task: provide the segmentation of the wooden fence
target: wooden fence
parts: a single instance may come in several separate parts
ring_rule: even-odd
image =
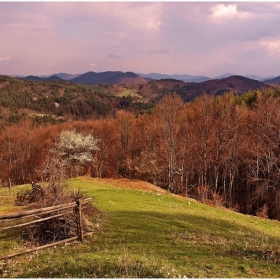
[[[0,256],[0,260],[5,259],[12,258],[12,257],[35,251],[57,245],[63,243],[79,239],[83,242],[84,236],[92,235],[92,232],[84,233],[83,229],[82,220],[82,206],[88,203],[92,202],[92,198],[86,198],[84,199],[77,199],[76,202],[54,206],[37,209],[32,210],[28,210],[16,213],[8,214],[0,216],[0,223],[5,225],[9,222],[11,222],[29,218],[32,218],[33,220],[26,222],[16,223],[15,225],[9,226],[0,227],[0,231],[2,231],[14,228],[19,228],[25,226],[42,222],[51,219],[59,217],[76,210],[77,216],[77,235],[72,237],[68,238],[55,242],[41,246],[29,249],[23,251],[8,255],[4,256]],[[50,214],[50,216],[42,218],[45,214]],[[51,214],[55,212],[55,214]]]

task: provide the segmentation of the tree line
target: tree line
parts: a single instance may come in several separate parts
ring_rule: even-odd
[[[148,114],[136,115],[123,110],[117,111],[114,117],[64,123],[54,125],[46,123],[39,125],[27,119],[19,123],[3,128],[0,135],[0,173],[1,183],[4,187],[10,180],[14,184],[26,183],[48,179],[43,171],[62,132],[71,131],[94,139],[94,148],[85,152],[90,159],[74,165],[70,164],[66,170],[69,176],[88,175],[94,177],[111,177],[120,176],[147,181],[179,195],[192,197],[202,201],[230,208],[243,213],[276,219],[280,219],[280,93],[278,89],[266,89],[247,93],[241,96],[226,94],[215,97],[204,95],[188,103],[184,103],[180,96],[174,93],[165,95]]]

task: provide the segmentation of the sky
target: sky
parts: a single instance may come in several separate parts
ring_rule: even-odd
[[[73,74],[80,74],[90,71],[96,72],[113,71],[131,71],[137,73],[151,73],[201,75],[212,77],[227,73],[232,73],[237,75],[280,76],[280,2],[138,2],[134,1],[122,2],[70,2],[0,2],[0,74],[13,75],[49,75],[62,72]]]

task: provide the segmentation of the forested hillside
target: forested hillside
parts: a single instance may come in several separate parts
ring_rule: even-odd
[[[5,76],[0,76],[0,124],[15,123],[27,117],[30,117],[37,122],[48,122],[55,123],[74,120],[85,120],[95,118],[102,118],[115,116],[116,111],[123,109],[136,114],[142,114],[149,111],[164,96],[171,93],[178,93],[185,102],[190,101],[204,94],[215,96],[230,92],[236,95],[240,95],[250,90],[269,88],[269,86],[260,82],[240,76],[233,76],[222,79],[217,79],[199,83],[188,83],[178,80],[170,79],[154,80],[143,83],[135,78],[133,73],[124,73],[120,72],[121,79],[117,79],[116,72],[96,73],[90,72],[75,78],[71,82],[54,76],[45,79],[37,77],[27,77],[23,80]],[[101,81],[111,81],[110,85],[105,83],[94,85],[74,83],[73,81],[89,83],[94,83],[96,77]],[[135,83],[127,83],[130,77],[134,77]],[[119,84],[122,80],[123,84]]]
[[[61,81],[35,81],[21,80],[5,76],[0,76],[0,123],[14,123],[31,115],[37,122],[50,122],[54,123],[72,120],[85,120],[91,118],[107,117],[114,115],[115,111],[121,109],[127,109],[133,112],[139,112],[153,106],[145,101],[141,103],[141,97],[136,95],[134,86],[100,85],[93,86],[77,84],[71,82]],[[135,100],[139,101],[135,104],[132,104]]]
[[[67,171],[69,176],[88,175],[95,177],[105,177],[120,176],[145,180],[177,194],[188,196],[205,202],[227,207],[246,213],[280,220],[280,178],[279,174],[280,158],[280,89],[268,89],[252,91],[242,95],[226,94],[215,97],[204,95],[186,104],[178,94],[166,94],[148,114],[137,115],[123,110],[116,111],[114,116],[101,119],[89,119],[85,121],[75,121],[58,124],[39,124],[27,119],[13,125],[3,127],[0,136],[0,172],[1,184],[5,186],[10,181],[14,184],[28,183],[32,180],[38,181],[47,179],[44,169],[54,142],[63,130],[72,130],[87,135],[91,134],[97,141],[98,150],[91,152],[92,161],[77,165]]]

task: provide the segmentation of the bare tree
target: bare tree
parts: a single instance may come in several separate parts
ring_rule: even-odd
[[[156,111],[158,118],[159,125],[158,123],[159,134],[162,140],[162,156],[164,160],[167,165],[167,172],[168,190],[174,191],[175,175],[178,170],[178,149],[179,144],[178,138],[180,134],[180,129],[182,114],[184,108],[184,104],[182,100],[179,95],[175,94],[170,95],[164,96],[157,106]]]

